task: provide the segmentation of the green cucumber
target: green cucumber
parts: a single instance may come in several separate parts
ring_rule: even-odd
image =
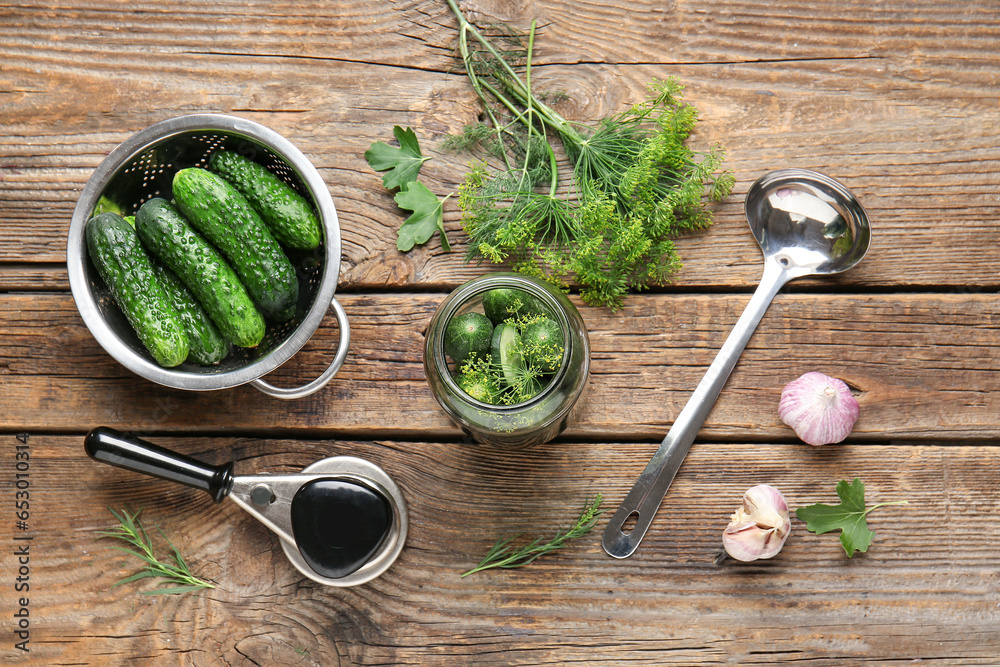
[[[213,154],[209,162],[209,169],[231,183],[250,203],[261,216],[276,239],[286,247],[299,250],[311,250],[318,247],[322,239],[321,225],[311,205],[293,188],[265,167],[237,153],[219,150]]]
[[[171,270],[160,263],[154,261],[153,268],[158,280],[179,314],[188,337],[189,351],[188,359],[204,366],[214,365],[221,361],[229,352],[229,343],[221,334],[204,309],[185,285]]]
[[[447,355],[451,358],[460,366],[470,359],[488,357],[490,342],[493,332],[493,325],[485,315],[477,312],[469,312],[453,317],[449,322],[446,328],[444,338],[444,349]]]
[[[101,195],[94,207],[91,218],[106,212],[112,212],[122,216],[124,212],[119,204],[105,195]]]
[[[237,275],[215,248],[199,235],[174,206],[162,198],[154,198],[143,204],[136,216],[136,229],[143,244],[189,288],[225,338],[242,347],[257,347],[265,333],[265,322]]]
[[[525,360],[529,363],[545,373],[554,373],[562,363],[563,349],[563,334],[559,324],[549,318],[541,318],[536,321],[526,325],[521,333],[524,349]]]
[[[483,293],[482,302],[485,314],[496,326],[507,320],[538,314],[544,314],[543,308],[531,294],[520,289],[512,288],[496,288]]]
[[[525,367],[523,357],[520,351],[521,347],[521,340],[516,326],[508,323],[504,323],[496,327],[491,342],[491,350],[493,362],[499,366],[504,380],[508,386],[515,384],[518,378],[523,374]]]
[[[155,276],[151,261],[139,242],[134,229],[116,213],[106,212],[92,218],[86,223],[85,236],[89,255],[116,302],[142,343],[157,363],[165,367],[177,366],[187,358],[189,351],[188,339],[179,315]]]
[[[294,268],[260,217],[238,190],[220,176],[201,168],[187,168],[176,172],[173,181],[173,194],[178,207],[196,229],[218,248],[229,261],[256,304],[265,315],[277,321],[286,321],[294,317],[298,296],[298,282]]]

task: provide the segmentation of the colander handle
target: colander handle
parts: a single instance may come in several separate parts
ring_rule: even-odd
[[[350,331],[346,313],[335,297],[330,303],[338,322],[339,330],[339,340],[337,352],[330,366],[318,377],[312,381],[299,387],[287,388],[280,388],[270,384],[259,378],[252,381],[252,385],[260,391],[272,397],[289,400],[305,397],[312,394],[326,386],[339,370],[345,361],[349,345]]]

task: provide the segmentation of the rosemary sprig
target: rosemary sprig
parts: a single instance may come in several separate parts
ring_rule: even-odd
[[[154,554],[151,540],[145,528],[139,519],[142,509],[131,515],[127,509],[123,509],[120,514],[109,507],[109,510],[119,522],[119,526],[113,530],[99,531],[99,539],[107,537],[121,540],[135,547],[135,550],[119,546],[112,547],[133,555],[147,563],[144,569],[116,583],[113,587],[148,577],[159,577],[179,585],[142,592],[147,595],[187,593],[204,588],[214,588],[214,585],[194,576],[179,551],[158,526],[154,525],[159,533],[171,548],[173,563],[160,561]]]
[[[538,538],[526,545],[514,549],[511,544],[519,535],[497,542],[488,552],[477,566],[463,573],[462,577],[485,570],[495,568],[509,569],[525,566],[541,556],[561,548],[570,540],[584,536],[591,530],[604,510],[599,509],[603,499],[599,492],[592,501],[588,500],[574,527],[558,533],[549,541],[543,544],[543,538]]]

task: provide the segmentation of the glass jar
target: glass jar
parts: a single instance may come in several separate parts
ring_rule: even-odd
[[[570,421],[571,411],[585,387],[589,375],[590,349],[586,328],[578,311],[565,295],[547,283],[531,277],[513,273],[493,273],[474,279],[460,286],[447,297],[432,317],[425,338],[424,365],[426,376],[434,396],[453,421],[478,442],[508,446],[526,446],[546,442],[560,433]],[[496,405],[473,398],[460,387],[453,375],[458,371],[456,362],[448,357],[445,351],[445,333],[452,318],[474,311],[483,312],[483,294],[498,288],[521,290],[531,296],[541,313],[557,323],[562,333],[562,361],[545,386],[529,400],[509,405]]]

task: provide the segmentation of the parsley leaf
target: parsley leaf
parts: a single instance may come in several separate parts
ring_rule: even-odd
[[[843,479],[838,483],[836,491],[842,502],[835,506],[819,503],[796,509],[796,516],[806,522],[807,530],[820,535],[840,528],[841,532],[840,540],[849,558],[853,557],[855,551],[867,552],[875,533],[867,528],[866,515],[880,506],[906,504],[905,500],[901,501],[881,503],[866,509],[865,502],[865,485],[859,478],[855,478],[852,484]]]
[[[399,208],[413,212],[403,223],[398,231],[397,248],[405,253],[418,244],[426,243],[436,231],[440,232],[442,249],[446,252],[451,252],[443,223],[443,206],[445,200],[439,200],[437,196],[418,180],[403,186],[394,198]]]
[[[407,184],[416,180],[423,163],[431,158],[422,156],[416,135],[411,128],[404,129],[397,125],[392,129],[399,144],[399,148],[392,147],[381,141],[374,143],[364,155],[370,166],[376,171],[387,171],[382,177],[384,185],[387,189],[401,188]]]

